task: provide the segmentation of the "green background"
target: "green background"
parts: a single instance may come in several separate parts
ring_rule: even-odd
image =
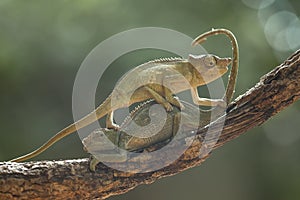
[[[235,97],[245,92],[257,82],[261,76],[275,67],[296,49],[279,52],[266,41],[264,26],[259,17],[258,10],[248,7],[243,1],[235,0],[218,1],[210,0],[172,0],[158,1],[129,0],[43,1],[15,1],[1,0],[0,5],[0,155],[1,162],[33,150],[62,128],[72,122],[72,92],[74,80],[81,63],[90,51],[100,42],[117,33],[133,28],[149,26],[170,28],[194,37],[212,28],[224,27],[235,33],[240,47],[240,68]],[[153,184],[140,186],[124,195],[114,197],[110,199],[179,199],[242,199],[246,200],[261,199],[300,199],[300,151],[299,120],[300,114],[299,101],[270,120],[265,124],[250,131],[215,151],[207,161],[200,166],[171,177],[160,179]],[[118,78],[131,68],[148,60],[170,55],[165,52],[146,50],[123,56],[112,64],[112,70],[108,70],[99,87],[96,101],[99,105],[112,89]],[[36,159],[55,159],[88,157],[83,151],[81,142],[77,134],[73,134],[56,144]],[[213,37],[205,44],[205,48],[210,52],[223,56],[230,56],[230,43],[222,37]],[[297,15],[300,11],[300,0],[292,1],[277,1],[265,12],[270,15],[287,9]],[[278,25],[275,20],[274,26]]]

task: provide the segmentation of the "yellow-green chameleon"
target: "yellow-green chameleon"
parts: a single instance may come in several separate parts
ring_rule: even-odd
[[[191,55],[186,59],[181,58],[159,59],[148,62],[137,67],[127,73],[129,78],[125,79],[126,86],[117,84],[112,94],[119,100],[112,103],[112,95],[108,96],[106,100],[92,112],[78,121],[61,130],[40,147],[34,151],[23,156],[11,160],[11,161],[18,162],[26,160],[36,156],[44,151],[56,142],[79,129],[82,128],[107,115],[106,128],[118,130],[118,126],[113,123],[113,112],[120,108],[127,107],[131,104],[144,101],[149,99],[153,99],[164,107],[168,112],[173,109],[172,105],[183,109],[181,102],[173,95],[185,90],[191,90],[193,101],[196,105],[211,106],[218,106],[225,107],[227,102],[229,102],[233,94],[233,90],[235,83],[238,66],[238,48],[236,40],[234,36],[229,30],[223,29],[214,29],[199,36],[193,42],[193,46],[205,41],[207,36],[220,34],[224,34],[230,38],[233,46],[233,58],[231,72],[226,93],[226,99],[209,99],[199,97],[197,89],[198,86],[204,85],[217,79],[227,72],[228,67],[231,62],[231,58],[221,58],[217,56],[209,54],[201,55],[197,56]],[[132,91],[131,85],[143,85],[139,88]],[[129,101],[122,96],[132,94]],[[142,77],[142,79],[132,77]],[[146,86],[142,84],[147,83]]]

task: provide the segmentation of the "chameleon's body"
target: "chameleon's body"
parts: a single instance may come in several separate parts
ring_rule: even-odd
[[[224,100],[220,99],[214,99],[200,98],[198,94],[197,87],[211,82],[222,76],[228,70],[228,66],[231,62],[231,58],[220,58],[214,55],[207,54],[198,56],[190,55],[188,59],[174,58],[176,59],[161,59],[148,62],[135,68],[125,75],[115,88],[111,95],[99,106],[92,112],[78,121],[65,128],[56,134],[43,145],[36,150],[30,153],[12,160],[16,162],[26,160],[36,156],[44,151],[57,141],[81,128],[85,127],[100,118],[107,115],[106,128],[119,129],[113,122],[113,111],[123,107],[127,107],[132,104],[150,99],[154,99],[158,103],[162,105],[167,111],[172,111],[172,105],[183,109],[183,107],[177,98],[174,97],[175,94],[185,90],[191,90],[193,101],[196,105],[213,106],[221,106],[225,108],[228,97]],[[234,36],[228,30],[222,29],[217,29],[219,32],[212,31],[212,35],[221,33],[233,37],[232,42],[234,45],[236,42]],[[235,77],[237,72],[237,65],[232,66],[231,74]],[[194,45],[200,43],[203,38],[199,37],[194,41]],[[237,52],[232,59],[237,60]],[[137,89],[135,85],[141,85]]]
[[[181,134],[176,138],[186,137],[182,132],[178,132],[181,124],[181,130],[187,133],[202,128],[222,115],[225,114],[224,108],[219,107],[209,110],[200,110],[196,107],[188,103],[181,101],[185,109],[180,111],[176,106],[172,111],[167,113],[165,123],[156,134],[152,135],[151,130],[148,130],[149,137],[136,137],[135,134],[139,134],[137,130],[128,130],[134,122],[135,123],[142,127],[148,126],[152,123],[149,114],[150,108],[156,103],[153,101],[147,101],[140,105],[130,113],[130,114],[124,121],[120,127],[120,130],[108,129],[105,128],[97,129],[90,134],[85,138],[83,140],[84,149],[89,152],[92,156],[90,164],[90,169],[95,172],[95,166],[100,162],[123,162],[127,160],[127,152],[133,152],[140,151],[161,143],[161,145],[173,138],[177,134]],[[118,147],[124,151],[120,151],[115,147]]]

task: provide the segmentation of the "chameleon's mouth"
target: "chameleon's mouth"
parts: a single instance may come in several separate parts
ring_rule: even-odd
[[[230,65],[230,64],[232,60],[231,58],[222,58],[217,61],[217,65],[223,68],[225,68]]]

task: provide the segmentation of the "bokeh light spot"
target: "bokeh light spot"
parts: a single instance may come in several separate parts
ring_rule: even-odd
[[[262,9],[267,7],[274,3],[275,0],[242,0],[243,3],[249,7],[255,9]]]
[[[294,13],[287,11],[281,11],[274,14],[270,17],[268,19],[265,25],[264,29],[267,41],[272,47],[278,51],[287,51],[291,49],[288,40],[293,40],[288,36],[293,36],[292,38],[296,37],[295,36],[295,32],[291,33],[290,29],[290,25],[295,23],[298,19],[296,15]],[[290,34],[286,34],[289,33],[290,31]]]
[[[288,44],[292,50],[296,50],[300,48],[300,21],[298,17],[294,22],[293,21],[287,29],[286,32],[286,37]]]

